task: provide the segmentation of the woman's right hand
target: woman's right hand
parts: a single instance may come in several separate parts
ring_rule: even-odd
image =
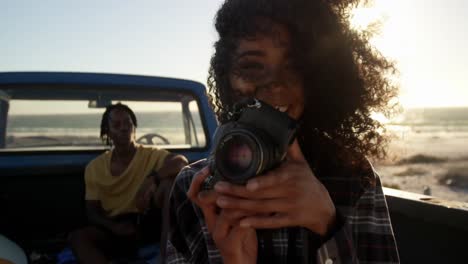
[[[209,168],[205,167],[193,176],[191,185],[187,194],[191,201],[201,208],[204,215],[207,227],[223,259],[224,263],[256,263],[258,250],[256,230],[252,228],[241,227],[239,223],[241,219],[252,214],[245,211],[224,209],[222,210],[215,204],[219,194],[213,190],[205,191],[200,191],[205,180],[210,174]]]

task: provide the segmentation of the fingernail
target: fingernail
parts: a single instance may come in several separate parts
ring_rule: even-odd
[[[226,206],[228,202],[225,198],[218,198],[216,202],[218,206],[223,207],[221,206]]]
[[[199,199],[203,199],[207,196],[206,193],[207,192],[200,192],[199,194],[198,192],[198,197]]]
[[[229,188],[229,184],[225,182],[219,182],[217,183],[216,183],[214,188],[215,188],[216,191],[225,191]]]
[[[246,227],[244,228],[250,227],[250,224],[246,221],[241,221],[240,224],[241,227]]]
[[[246,187],[248,190],[253,191],[257,189],[258,189],[259,185],[257,181],[255,180],[253,180],[249,182],[248,183]]]

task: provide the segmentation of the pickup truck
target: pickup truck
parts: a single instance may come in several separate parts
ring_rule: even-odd
[[[105,107],[112,103],[121,102],[129,105],[136,113],[139,123],[137,130],[137,139],[140,144],[155,145],[186,156],[190,162],[207,157],[212,146],[212,137],[217,125],[213,112],[209,106],[205,88],[202,84],[191,81],[158,77],[112,74],[48,72],[0,72],[0,233],[20,245],[34,264],[38,254],[53,256],[67,246],[67,233],[86,223],[84,204],[84,169],[87,163],[107,149],[99,139],[100,119]],[[402,263],[459,263],[468,261],[468,211],[466,206],[425,196],[384,188],[388,203]],[[49,258],[50,263],[55,263],[55,259]]]
[[[138,117],[137,140],[140,144],[152,145],[185,155],[191,162],[206,157],[211,146],[211,137],[217,125],[214,115],[208,104],[204,86],[192,81],[166,78],[109,74],[75,73],[30,73],[0,73],[0,233],[19,244],[28,254],[51,254],[58,252],[66,246],[67,233],[84,224],[86,220],[84,205],[84,169],[87,163],[107,149],[99,139],[100,120],[105,107],[112,103],[121,102],[130,106]]]

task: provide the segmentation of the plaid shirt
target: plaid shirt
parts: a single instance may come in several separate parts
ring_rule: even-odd
[[[328,264],[337,263],[400,263],[386,202],[378,175],[371,173],[375,184],[363,188],[361,180],[348,177],[333,177],[319,178],[329,192],[342,222],[339,226],[328,238],[317,245],[312,253],[312,262]],[[201,209],[192,203],[186,195],[192,180],[193,175],[207,164],[206,159],[185,168],[177,177],[171,196],[171,205],[170,209],[171,225],[169,233],[167,248],[167,263],[171,264],[186,263],[223,263],[222,258],[207,229]],[[272,249],[267,251],[275,262],[284,263],[290,262],[297,263],[303,263],[302,257],[303,253],[304,237],[313,233],[303,228],[282,228],[271,231]],[[295,249],[288,249],[289,240],[293,231],[298,234],[293,236]],[[265,241],[259,236],[259,256],[265,248]],[[297,255],[293,258],[288,257],[288,252]]]

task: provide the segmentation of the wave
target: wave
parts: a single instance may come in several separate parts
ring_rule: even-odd
[[[442,163],[448,161],[448,159],[444,157],[440,157],[422,154],[417,154],[400,160],[395,164],[400,165],[414,164],[421,163],[429,163],[433,164],[436,163]]]
[[[387,125],[414,126],[451,126],[455,127],[462,126],[468,126],[468,107],[460,107],[458,108],[425,108],[409,109],[405,110],[402,114],[388,121]]]

